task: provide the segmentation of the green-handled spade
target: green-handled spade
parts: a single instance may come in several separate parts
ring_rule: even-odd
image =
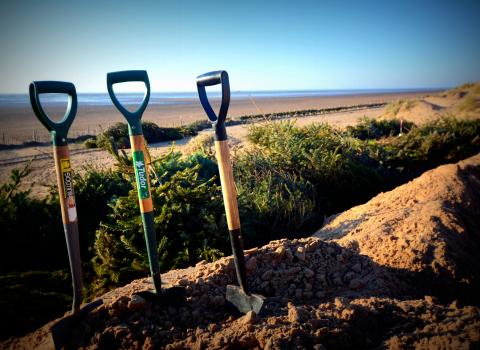
[[[77,215],[73,183],[72,171],[67,140],[67,135],[70,127],[75,117],[77,108],[77,98],[75,88],[73,83],[53,81],[37,81],[31,83],[29,89],[31,105],[38,119],[47,129],[51,133],[52,139],[55,165],[62,218],[65,234],[70,265],[72,274],[73,292],[73,298],[72,313],[78,313],[82,300],[82,286],[83,288],[79,240],[79,235]],[[39,95],[48,93],[62,93],[68,95],[68,103],[66,113],[60,122],[55,122],[48,117],[41,105]]]
[[[237,197],[229,151],[225,122],[230,100],[230,91],[228,75],[226,71],[216,71],[197,76],[197,87],[200,101],[209,119],[212,123],[215,130],[215,148],[219,171],[228,227],[238,282],[240,287],[233,285],[227,285],[226,292],[226,299],[232,304],[241,312],[245,313],[252,311],[258,314],[264,305],[265,297],[257,294],[250,293],[247,282],[244,256],[239,214],[237,201]],[[208,100],[205,87],[220,84],[222,87],[222,100],[220,110],[217,117]]]
[[[74,323],[80,315],[91,310],[102,303],[101,298],[80,308],[82,301],[82,271],[80,254],[79,235],[77,215],[73,183],[72,169],[67,141],[68,131],[75,117],[77,108],[77,98],[75,86],[70,82],[48,81],[35,81],[30,84],[29,89],[30,100],[33,111],[39,120],[51,134],[58,189],[59,198],[70,266],[72,276],[73,294],[72,315],[64,318],[51,327],[51,331],[55,347],[59,348],[65,345],[74,327]],[[39,95],[52,93],[68,94],[68,104],[64,117],[58,122],[53,121],[46,113],[42,107]]]
[[[185,298],[185,290],[181,287],[173,287],[162,291],[161,284],[161,276],[158,258],[156,234],[154,222],[154,212],[150,189],[150,184],[147,166],[147,161],[148,157],[145,150],[145,145],[141,121],[142,116],[148,104],[150,93],[150,86],[147,72],[143,70],[112,72],[107,74],[107,86],[108,92],[112,101],[115,106],[127,120],[137,187],[140,210],[144,231],[150,270],[153,281],[155,292],[157,297],[162,296],[161,298],[155,298],[157,301],[173,303],[181,303]],[[126,109],[117,98],[113,90],[113,85],[127,82],[143,82],[146,87],[146,91],[143,101],[137,110],[133,112]],[[152,299],[149,291],[137,293],[147,298]]]

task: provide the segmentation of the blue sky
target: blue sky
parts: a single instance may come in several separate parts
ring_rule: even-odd
[[[130,69],[144,69],[148,71],[153,91],[194,91],[196,75],[212,70],[223,69],[229,71],[232,90],[397,88],[446,87],[480,79],[480,1],[319,1],[193,1],[44,1],[1,0],[0,5],[0,93],[27,92],[31,80],[62,80],[74,82],[79,92],[105,92],[105,74],[110,71]]]

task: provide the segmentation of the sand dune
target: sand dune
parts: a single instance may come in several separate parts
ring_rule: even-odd
[[[480,83],[474,84],[466,84],[439,94],[420,97],[413,99],[402,99],[392,102],[385,107],[385,111],[381,118],[387,119],[396,118],[410,121],[420,125],[443,116],[452,116],[465,119],[477,119],[480,115]]]

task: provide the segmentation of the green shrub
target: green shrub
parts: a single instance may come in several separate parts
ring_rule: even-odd
[[[310,182],[295,175],[276,171],[275,166],[270,158],[259,152],[251,152],[235,158],[235,175],[238,192],[240,214],[246,247],[251,247],[265,244],[271,240],[286,237],[293,237],[297,235],[303,230],[311,229],[313,225],[322,219],[316,210],[315,195],[315,189]]]
[[[111,170],[103,170],[91,169],[83,175],[74,174],[74,178],[75,194],[79,220],[79,229],[81,237],[82,256],[86,262],[91,259],[95,253],[93,248],[93,244],[95,237],[95,232],[101,221],[106,219],[111,210],[111,206],[119,197],[127,195],[132,186],[129,182],[122,177],[122,175]]]
[[[109,128],[99,135],[97,137],[97,146],[104,149],[109,146],[112,141],[117,148],[123,149],[125,148],[129,148],[130,146],[128,131],[128,124],[119,122]]]
[[[74,187],[78,218],[80,237],[80,242],[82,257],[85,260],[89,260],[94,256],[93,245],[95,236],[95,232],[102,220],[105,220],[108,214],[111,210],[110,206],[118,197],[127,195],[132,186],[120,173],[110,170],[101,170],[94,168],[90,168],[84,174],[74,173]],[[48,205],[53,208],[56,214],[54,217],[44,217],[48,220],[56,220],[61,225],[60,206],[56,184],[52,184],[51,189],[51,195],[45,200]],[[63,241],[62,252],[66,250],[65,242],[62,234],[60,236]]]
[[[211,128],[212,126],[211,122],[207,120],[204,120],[200,121],[196,121],[189,124],[180,128],[184,136],[196,136],[200,131]]]
[[[0,186],[0,226],[2,230],[0,237],[0,305],[2,311],[0,319],[0,336],[20,335],[37,327],[53,318],[60,316],[71,306],[71,284],[68,258],[56,186],[52,183],[52,195],[41,200],[32,198],[27,191],[19,190],[20,181],[29,173],[29,164],[22,169],[12,171],[11,180]],[[115,172],[90,169],[83,176],[75,175],[74,180],[79,223],[81,251],[84,271],[84,286],[89,290],[92,272],[89,262],[95,252],[93,248],[95,233],[101,220],[105,220],[111,204],[117,196],[126,195],[131,187],[130,183],[123,179],[121,175]],[[50,272],[58,269],[65,272]]]
[[[90,138],[84,141],[84,147],[88,149],[97,148],[97,140],[94,138]]]
[[[172,141],[181,139],[185,136],[181,129],[182,128],[166,128],[160,127],[156,124],[148,121],[142,123],[142,127],[143,133],[145,138],[148,143],[152,143],[168,141]]]
[[[383,190],[383,184],[381,180],[381,173],[385,171],[380,159],[372,154],[371,147],[366,143],[351,137],[347,137],[326,124],[314,124],[300,128],[295,126],[295,122],[278,122],[262,126],[255,126],[250,129],[249,139],[261,149],[270,159],[276,172],[300,177],[313,185],[316,191],[316,202],[321,205],[323,213],[330,213],[335,210],[342,210],[347,206],[363,201],[379,191]]]
[[[214,177],[218,177],[218,168],[215,159],[212,155],[208,155],[202,152],[196,152],[182,157],[182,153],[172,151],[156,160],[153,163],[155,166],[156,173],[163,178],[169,178],[178,172],[195,166],[200,165],[198,172],[199,178],[202,180],[207,181]]]
[[[204,258],[212,259],[221,256],[226,247],[226,228],[220,187],[214,183],[215,177],[207,178],[210,170],[204,168],[212,161],[198,156],[192,156],[184,161],[180,160],[179,155],[172,153],[155,164],[156,171],[159,175],[158,186],[152,186],[152,198],[155,211],[155,222],[161,270],[166,271],[172,268],[186,267]],[[96,255],[93,261],[95,271],[105,284],[113,284],[124,283],[136,277],[143,276],[148,273],[148,263],[142,225],[140,218],[136,190],[131,190],[128,195],[117,199],[108,220],[101,224],[101,228],[97,230],[95,243]]]
[[[203,134],[193,138],[189,141],[184,149],[184,153],[190,154],[198,152],[202,153],[207,154],[213,155],[214,151],[214,136],[211,134]]]
[[[68,264],[66,257],[65,242],[59,209],[47,198],[41,200],[30,197],[30,190],[25,191],[19,190],[21,179],[28,175],[30,163],[21,170],[14,169],[11,173],[10,181],[0,185],[0,226],[2,230],[0,237],[0,272],[11,271],[19,271],[27,269],[55,269],[60,268]]]
[[[172,141],[182,139],[185,135],[183,128],[166,128],[160,127],[154,123],[146,121],[142,123],[142,128],[145,139],[148,143],[155,143],[167,141]],[[130,142],[128,132],[128,124],[119,122],[109,128],[97,137],[97,146],[103,148],[107,148],[110,142],[113,141],[116,147],[120,149],[130,148]]]
[[[69,273],[65,270],[57,271],[44,271],[12,272],[0,275],[0,308],[2,311],[0,314],[0,341],[8,338],[12,336],[21,336],[28,332],[33,331],[44,324],[54,319],[62,316],[70,307],[72,302],[71,289],[71,282]]]
[[[357,124],[353,126],[347,126],[347,129],[346,129],[350,136],[363,140],[376,139],[397,135],[400,133],[400,120],[398,119],[380,120],[366,117],[361,118]],[[415,127],[414,123],[406,121],[403,121],[402,134],[408,133],[413,127]]]
[[[385,146],[388,151],[388,157],[387,161],[391,166],[399,169],[413,176],[444,163],[455,162],[480,152],[480,120],[459,120],[450,116],[426,124],[421,127],[413,128],[408,134],[401,137],[391,139]]]
[[[251,246],[264,244],[273,239],[298,236],[311,233],[320,226],[325,216],[347,208],[365,200],[384,189],[384,184],[381,180],[387,171],[381,163],[383,153],[369,144],[345,135],[325,124],[296,127],[294,122],[276,122],[261,126],[251,126],[248,137],[255,147],[234,157],[234,170],[239,196],[242,224],[242,229],[246,236],[246,245]]]
[[[13,336],[18,336],[33,330],[53,318],[60,316],[68,309],[68,305],[71,301],[71,283],[68,274],[60,273],[52,274],[48,271],[28,272],[20,272],[30,270],[57,270],[68,266],[64,235],[59,210],[48,198],[41,200],[32,198],[29,191],[20,191],[19,186],[23,178],[29,174],[29,163],[22,170],[12,170],[10,180],[0,186],[0,227],[2,228],[0,236],[0,310],[0,340]]]

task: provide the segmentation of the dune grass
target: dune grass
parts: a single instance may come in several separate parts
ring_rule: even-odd
[[[405,99],[401,99],[399,100],[393,101],[389,103],[385,106],[385,115],[389,116],[393,118],[401,111],[408,111],[412,109],[417,103],[417,100]]]

